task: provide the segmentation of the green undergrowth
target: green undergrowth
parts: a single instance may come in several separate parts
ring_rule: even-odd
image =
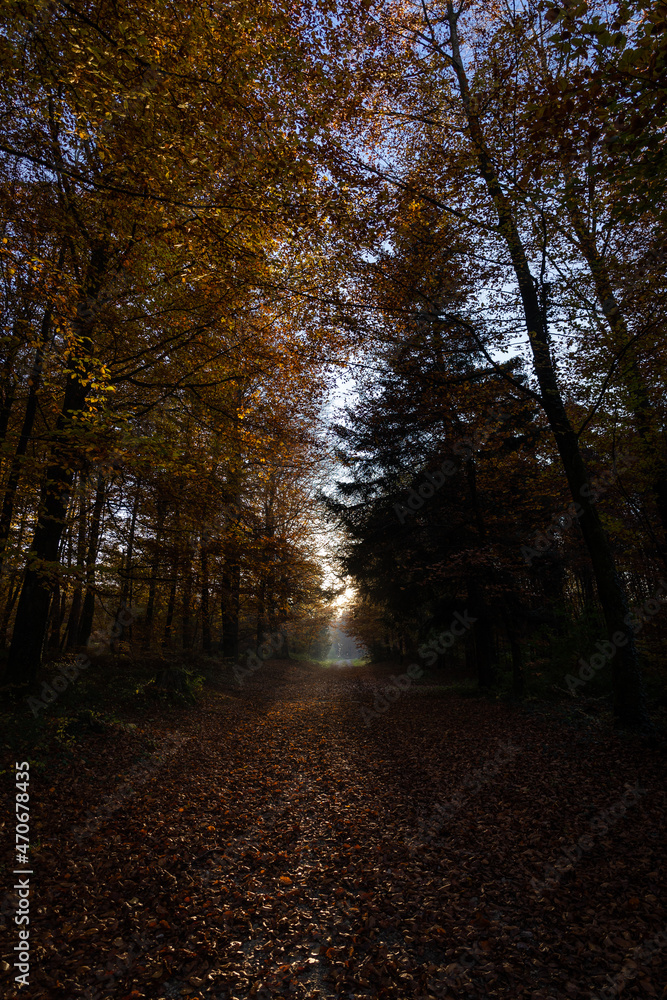
[[[157,713],[180,713],[196,706],[208,674],[211,680],[216,672],[211,662],[183,663],[182,659],[151,656],[133,658],[124,654],[113,656],[106,652],[100,655],[90,654],[90,666],[77,672],[72,670],[72,658],[53,660],[45,665],[37,682],[29,692],[5,697],[0,710],[0,726],[5,747],[16,753],[30,751],[36,761],[44,757],[66,759],[82,740],[115,732],[122,739],[123,734],[134,732],[144,719],[153,717]]]

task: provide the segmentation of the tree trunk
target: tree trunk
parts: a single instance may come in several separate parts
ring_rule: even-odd
[[[279,632],[281,639],[280,645],[275,648],[272,658],[280,660],[291,660],[288,636],[284,628],[281,628]]]
[[[74,467],[81,464],[75,437],[70,436],[71,421],[84,411],[89,390],[88,359],[93,353],[92,333],[94,318],[87,304],[100,290],[107,259],[106,248],[100,243],[93,248],[84,289],[85,293],[80,300],[74,324],[77,354],[68,359],[69,367],[62,406],[53,437],[46,477],[41,493],[36,527],[18,605],[4,683],[21,688],[29,687],[35,680],[40,666],[54,579],[53,570],[57,559],[74,477]]]
[[[235,552],[226,558],[222,581],[222,654],[224,658],[238,659],[238,651],[240,590],[240,564],[238,556]]]
[[[512,608],[505,608],[503,618],[506,632],[509,642],[512,666],[512,697],[516,700],[522,700],[525,694],[525,683],[523,653],[518,629],[515,624]]]
[[[273,585],[273,567],[275,555],[274,545],[275,527],[274,508],[276,487],[274,474],[272,474],[267,485],[267,491],[264,508],[264,544],[262,557],[260,561],[260,583],[258,591],[257,622],[257,645],[261,644],[270,627],[267,618],[267,592],[271,592]]]
[[[14,322],[11,336],[7,337],[3,346],[5,352],[2,378],[0,382],[0,444],[4,443],[8,430],[16,392],[15,365],[17,356],[24,337],[19,331],[21,324],[28,322],[25,317]]]
[[[71,602],[66,632],[67,636],[66,650],[71,650],[77,645],[82,601],[83,582],[86,560],[86,524],[87,508],[84,491],[84,483],[82,480],[81,487],[79,510],[76,564],[77,568],[75,585]]]
[[[172,577],[169,595],[165,625],[162,643],[163,648],[170,648],[172,637],[172,629],[176,598],[178,571],[178,557],[176,553],[173,558],[172,567]]]
[[[258,645],[262,643],[267,629],[265,604],[266,594],[266,577],[261,569],[262,574],[260,584],[258,590],[257,618],[256,631],[256,640]]]
[[[16,386],[9,374],[6,379],[6,387],[3,389],[0,404],[0,443],[3,443],[6,438],[11,414],[15,397]]]
[[[65,617],[65,613],[67,604],[67,588],[66,584],[57,582],[51,604],[50,620],[49,627],[49,635],[47,647],[50,653],[57,654],[60,650],[61,644],[60,639],[61,631]]]
[[[43,366],[52,327],[52,309],[49,304],[43,314],[38,345],[29,380],[29,392],[18,442],[11,464],[0,517],[0,573],[2,572],[7,542],[10,534],[16,496],[19,484],[22,464],[33,429],[37,410],[38,393],[41,381]],[[2,412],[0,416],[0,441],[4,441],[14,397],[15,387],[11,377],[10,367],[13,359],[11,352],[7,356],[7,365],[8,371],[3,398]],[[66,249],[62,246],[59,252],[57,267],[58,272],[62,267]]]
[[[48,654],[52,654],[54,649],[59,647],[59,625],[61,590],[60,582],[56,579],[53,590],[47,626],[47,634],[45,648]]]
[[[497,658],[493,639],[494,635],[494,622],[482,590],[478,582],[471,579],[468,584],[469,604],[472,617],[477,619],[473,629],[477,675],[480,690],[490,689],[496,683],[497,669]]]
[[[104,506],[105,490],[105,482],[103,476],[99,473],[91,520],[88,547],[86,558],[86,590],[78,628],[77,643],[81,646],[86,646],[90,637],[94,620],[95,600],[95,572],[99,543],[102,514]]]
[[[473,106],[460,52],[456,15],[452,3],[447,3],[447,10],[454,66],[470,134],[477,155],[479,172],[495,205],[501,234],[508,249],[519,288],[536,376],[541,390],[541,402],[555,438],[572,497],[584,510],[579,522],[592,565],[609,637],[621,633],[628,644],[618,647],[611,661],[615,718],[622,725],[635,728],[647,727],[649,721],[633,629],[627,622],[629,611],[626,595],[616,568],[610,544],[602,527],[579,446],[579,441],[565,410],[551,356],[546,323],[512,208],[499,183],[477,113]]]
[[[660,420],[651,404],[649,389],[632,352],[624,382],[629,394],[630,404],[638,434],[648,452],[655,448],[657,458],[651,486],[664,534],[667,538],[667,457],[665,453],[664,433],[659,430]],[[580,247],[589,267],[595,286],[597,298],[614,337],[615,347],[621,351],[631,341],[626,322],[613,290],[607,267],[597,248],[594,236],[587,225],[581,207],[573,189],[573,182],[571,178],[568,183],[568,203],[569,217],[579,241]],[[663,559],[666,553],[663,543]]]
[[[577,574],[577,578],[581,595],[582,613],[586,612],[586,610],[595,607],[596,603],[595,601],[594,582],[592,574],[588,566],[583,566]]]
[[[43,316],[40,334],[40,341],[36,351],[29,381],[29,392],[22,425],[17,444],[11,463],[0,516],[0,573],[4,562],[5,552],[11,529],[14,509],[23,462],[32,433],[37,411],[38,393],[46,350],[50,333],[52,317],[50,308],[47,308]]]
[[[131,637],[131,623],[128,627],[125,623],[125,613],[131,600],[132,568],[135,532],[139,501],[139,481],[137,481],[135,499],[133,504],[127,549],[124,558],[121,563],[121,585],[119,606],[116,612],[110,647],[112,652],[115,652],[115,645],[124,635],[127,627]]]
[[[183,650],[192,650],[193,640],[191,615],[192,609],[192,593],[193,575],[192,568],[191,553],[188,545],[185,562],[182,575],[182,646]]]
[[[160,561],[160,551],[165,513],[164,505],[158,502],[157,507],[157,516],[156,533],[154,543],[154,550],[151,562],[149,592],[145,616],[144,639],[143,644],[145,649],[149,649],[151,644],[153,622],[157,584]]]
[[[204,653],[210,654],[211,650],[211,627],[209,601],[209,579],[208,550],[205,542],[202,539],[200,553],[201,579],[201,610],[202,632],[202,646]]]
[[[4,649],[6,645],[7,635],[12,612],[20,591],[20,575],[18,570],[14,569],[11,573],[9,578],[7,598],[3,612],[2,621],[0,625],[0,648]],[[27,518],[27,513],[24,511],[19,528],[19,536],[17,542],[17,546],[20,551],[25,533]]]
[[[12,612],[21,589],[18,571],[14,571],[10,576],[8,596],[3,613],[2,622],[0,626],[0,646],[5,649],[6,639]]]

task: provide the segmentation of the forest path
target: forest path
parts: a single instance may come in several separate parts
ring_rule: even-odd
[[[200,709],[154,726],[155,749],[149,761],[122,762],[116,784],[99,774],[113,747],[103,748],[97,766],[74,767],[55,782],[52,798],[59,806],[43,817],[49,843],[34,859],[41,883],[32,931],[35,949],[31,993],[36,998],[235,998],[424,997],[583,998],[610,985],[637,946],[638,980],[628,981],[623,996],[660,997],[667,951],[649,944],[665,926],[663,852],[665,793],[660,756],[637,741],[608,734],[586,719],[575,723],[414,687],[372,719],[366,713],[388,681],[382,669],[268,663],[239,690],[209,694]],[[81,830],[83,807],[99,818]],[[607,831],[592,821],[607,810]],[[559,863],[549,884],[544,866]]]

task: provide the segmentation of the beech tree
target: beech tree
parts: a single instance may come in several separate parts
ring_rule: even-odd
[[[317,47],[303,30],[304,16],[270,3],[246,20],[224,6],[182,18],[170,2],[148,11],[139,4],[3,5],[3,102],[6,126],[0,144],[8,204],[12,185],[26,197],[29,226],[18,211],[7,212],[5,261],[14,280],[12,351],[33,315],[42,332],[25,338],[36,345],[29,395],[7,482],[0,544],[4,549],[12,528],[18,475],[34,426],[34,410],[46,349],[54,354],[53,400],[60,413],[49,425],[41,461],[45,470],[28,563],[16,608],[6,680],[10,683],[30,682],[39,665],[75,476],[106,460],[120,432],[119,416],[130,439],[135,418],[180,392],[195,393],[266,364],[273,350],[248,341],[261,327],[251,319],[261,303],[260,289],[269,287],[277,300],[277,245],[286,243],[306,217],[303,198],[313,171],[297,128],[304,111],[300,95]],[[6,367],[3,420],[9,427],[14,379],[11,356]],[[25,296],[30,271],[37,271],[40,295]],[[262,332],[269,343],[276,327],[269,323]],[[318,349],[309,359],[317,379]]]

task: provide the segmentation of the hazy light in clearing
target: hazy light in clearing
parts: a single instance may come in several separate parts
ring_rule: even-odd
[[[336,598],[333,603],[333,607],[338,610],[347,609],[351,604],[355,595],[355,588],[349,585],[345,589],[343,593]]]

